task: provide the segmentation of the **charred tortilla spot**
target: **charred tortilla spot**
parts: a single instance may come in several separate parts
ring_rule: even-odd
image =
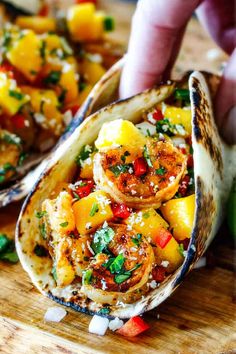
[[[194,77],[193,80],[193,92],[192,90],[194,105],[194,114],[193,118],[194,124],[194,132],[197,142],[202,144],[208,152],[212,159],[215,163],[217,169],[222,177],[223,169],[223,165],[222,154],[219,148],[221,146],[220,141],[216,141],[216,138],[212,140],[213,132],[216,132],[216,128],[212,119],[211,109],[209,105],[209,100],[201,87],[200,81]],[[214,137],[217,137],[217,134],[214,134]]]

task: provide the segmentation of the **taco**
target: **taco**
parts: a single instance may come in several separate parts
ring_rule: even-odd
[[[194,72],[180,82],[171,81],[127,99],[115,102],[89,116],[54,153],[42,176],[25,202],[18,221],[16,240],[17,250],[22,264],[34,284],[42,293],[55,301],[79,311],[113,317],[128,318],[156,307],[174,291],[204,252],[214,237],[222,220],[225,203],[229,193],[235,168],[233,164],[233,149],[222,142],[215,126],[210,93],[207,82],[212,83],[212,76],[206,78],[199,72]],[[112,96],[117,90],[121,66],[119,62],[102,83],[90,96],[88,105],[92,111],[106,103],[106,95]]]

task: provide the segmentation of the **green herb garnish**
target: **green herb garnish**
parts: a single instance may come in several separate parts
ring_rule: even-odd
[[[187,89],[176,89],[174,93],[174,96],[176,99],[185,101],[187,104],[187,102],[190,103],[190,91]]]
[[[150,213],[149,212],[145,212],[141,215],[144,216],[142,217],[146,219],[150,217]]]
[[[45,215],[47,214],[47,211],[37,211],[39,212],[35,212],[35,216],[39,219],[40,219]]]
[[[108,226],[100,229],[95,232],[93,240],[91,246],[95,253],[95,254],[102,253],[102,251],[106,249],[107,245],[110,243],[113,238],[115,234],[114,230],[110,227]]]
[[[54,85],[58,84],[58,83],[60,80],[61,76],[61,72],[59,71],[51,71],[48,75],[44,80],[44,82],[46,85],[50,85],[50,84]]]
[[[137,236],[136,237],[132,237],[132,242],[138,247],[139,247],[141,239],[142,239],[142,234],[137,234]]]
[[[98,204],[94,202],[92,205],[89,215],[92,217],[96,214],[99,210]]]
[[[17,263],[18,261],[18,256],[16,252],[15,251],[15,245],[14,241],[8,238],[7,235],[4,234],[0,234],[0,259],[3,260],[8,261],[12,263]]]
[[[69,222],[68,224],[68,221],[66,221],[60,224],[61,227],[64,227],[68,226]]]
[[[122,156],[121,154],[121,160],[125,163],[127,155],[128,156],[130,156],[130,153],[127,151],[126,150]]]
[[[24,98],[24,94],[21,93],[17,91],[13,90],[9,90],[9,96],[14,98],[18,100],[22,100]]]
[[[153,164],[152,164],[150,156],[146,145],[144,147],[143,155],[149,167],[153,167]]]
[[[43,223],[40,225],[39,226],[40,233],[44,240],[45,238],[46,240],[46,235],[47,237],[46,232],[46,227],[45,223]]]
[[[121,254],[120,254],[113,260],[114,261],[110,264],[109,269],[112,274],[117,273],[119,273],[121,271],[125,261],[125,257]]]
[[[106,16],[104,19],[103,26],[104,24],[104,30],[107,31],[113,31],[115,27],[115,23],[114,18],[110,16]]]
[[[157,175],[164,175],[166,173],[166,169],[163,167],[161,167],[157,169],[156,168],[155,173]]]
[[[103,308],[99,310],[98,313],[101,314],[106,315],[110,313],[110,309],[108,308]]]
[[[133,169],[131,164],[130,164],[119,164],[109,167],[109,170],[116,176],[114,177],[118,177],[121,173],[125,173],[128,172],[128,171],[131,167],[133,172]]]
[[[91,269],[89,269],[83,272],[82,280],[82,284],[84,285],[87,285],[91,283],[93,270]]]
[[[75,160],[76,164],[80,166],[81,168],[83,161],[84,161],[88,158],[89,158],[90,155],[93,151],[93,147],[89,145],[84,145],[81,150],[79,154],[77,156]]]
[[[183,244],[179,244],[178,250],[181,256],[184,257],[184,250],[185,252]]]

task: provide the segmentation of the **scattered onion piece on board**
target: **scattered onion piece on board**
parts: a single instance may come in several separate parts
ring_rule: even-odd
[[[109,324],[109,320],[106,318],[95,315],[94,315],[89,325],[89,332],[95,334],[102,336],[105,334]]]
[[[121,328],[124,324],[124,322],[120,319],[117,317],[116,318],[110,321],[109,324],[109,329],[113,331],[115,331]]]
[[[136,316],[131,318],[115,333],[118,333],[124,336],[129,337],[133,337],[138,335],[150,328],[148,324],[139,316]]]
[[[44,321],[47,322],[59,322],[67,315],[67,311],[63,308],[59,307],[52,307],[48,308],[44,316]]]

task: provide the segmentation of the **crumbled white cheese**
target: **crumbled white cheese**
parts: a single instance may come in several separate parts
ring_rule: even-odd
[[[161,267],[162,266],[165,268],[167,268],[169,264],[169,261],[162,261],[161,263]]]
[[[102,290],[106,290],[107,289],[107,285],[105,280],[103,279],[101,279],[102,289]]]
[[[109,329],[113,331],[115,331],[123,326],[124,322],[117,317],[116,318],[110,321],[109,324]]]
[[[149,283],[149,287],[153,289],[155,289],[157,286],[157,282],[154,280],[153,280]]]
[[[172,182],[176,179],[175,178],[174,176],[170,176],[169,179],[170,182]]]

